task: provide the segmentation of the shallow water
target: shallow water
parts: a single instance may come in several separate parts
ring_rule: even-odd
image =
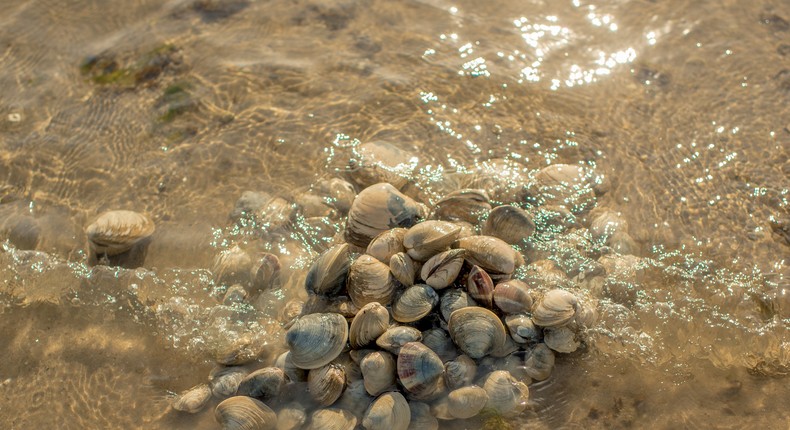
[[[436,172],[471,171],[489,159],[508,158],[535,170],[549,163],[585,164],[608,176],[612,186],[597,204],[623,213],[643,259],[635,279],[623,274],[623,288],[600,301],[601,321],[582,350],[560,358],[550,380],[532,385],[530,409],[512,422],[519,428],[787,428],[790,360],[790,237],[776,226],[790,215],[790,5],[785,1],[640,1],[342,2],[223,0],[106,2],[108,1],[7,1],[0,13],[0,211],[6,243],[0,256],[0,352],[0,422],[3,428],[216,428],[210,408],[192,417],[168,411],[166,395],[204,382],[216,350],[238,337],[252,334],[276,347],[282,336],[274,319],[284,296],[297,295],[308,260],[325,247],[342,223],[328,223],[319,232],[300,222],[260,239],[257,228],[232,228],[227,217],[243,190],[263,191],[290,199],[320,178],[343,174],[357,144],[381,139],[418,155],[416,183],[431,185]],[[216,304],[217,287],[209,271],[216,253],[235,244],[280,255],[287,287],[257,300],[256,309],[229,309]],[[84,228],[99,212],[117,207],[150,213],[158,226],[141,269],[130,270],[88,266]],[[439,185],[422,193],[429,204],[442,195]],[[568,237],[552,237],[548,243],[572,250]],[[32,218],[38,227],[38,236],[19,226]]]

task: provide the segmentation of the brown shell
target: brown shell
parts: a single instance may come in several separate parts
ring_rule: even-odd
[[[362,422],[364,428],[368,430],[407,430],[411,420],[411,415],[408,403],[400,392],[388,392],[378,397],[370,406],[366,412]]]
[[[331,363],[319,368],[310,370],[308,374],[308,390],[312,399],[322,407],[326,407],[332,405],[342,394],[345,388],[346,382],[346,375],[343,366]]]
[[[441,289],[445,288],[453,283],[459,274],[464,262],[463,257],[465,251],[461,249],[452,249],[435,255],[426,261],[421,270],[421,278],[429,285],[435,289]]]
[[[418,224],[410,228],[406,233],[403,240],[403,244],[407,251],[410,257],[417,261],[425,261],[436,254],[449,248],[451,244],[457,240],[459,236],[461,228],[451,222],[430,220]]]
[[[508,281],[502,282],[496,285],[493,294],[493,299],[496,306],[506,314],[515,314],[529,312],[532,308],[533,302],[529,287],[522,281],[513,279]]]
[[[475,264],[470,271],[467,278],[467,292],[473,299],[481,305],[487,308],[493,308],[493,301],[494,285],[493,281],[486,271]]]
[[[505,329],[498,317],[489,310],[478,307],[466,307],[453,312],[448,323],[448,330],[452,339],[460,349],[470,357],[476,359],[481,358],[505,344],[507,336]]]
[[[310,314],[298,318],[286,334],[286,342],[291,352],[291,360],[297,366],[303,369],[314,369],[326,365],[337,357],[342,351],[346,345],[348,337],[348,324],[342,315],[334,313],[324,313],[320,314]]]
[[[428,315],[431,311],[439,302],[439,298],[434,289],[427,285],[422,284],[418,284],[408,288],[399,295],[392,304],[392,317],[397,321],[406,323],[417,321]]]
[[[505,416],[512,416],[518,414],[526,408],[529,395],[529,390],[525,384],[516,380],[508,371],[492,371],[484,380],[483,387],[489,397],[486,407],[495,411]]]
[[[349,340],[352,348],[357,349],[361,348],[373,342],[386,331],[389,326],[389,313],[387,309],[378,302],[372,302],[362,307],[352,321],[349,331]]]
[[[578,308],[578,299],[571,293],[567,291],[558,289],[554,289],[547,292],[538,302],[533,311],[532,318],[535,324],[542,327],[558,327],[566,324],[571,321],[574,317]]]
[[[314,260],[307,274],[305,281],[305,287],[308,292],[323,295],[333,295],[339,293],[345,286],[351,262],[350,257],[348,244],[344,244],[333,245]]]
[[[487,392],[483,388],[476,386],[469,386],[456,389],[448,393],[448,409],[450,414],[454,417],[460,419],[467,419],[475,416],[485,407],[489,400]]]
[[[394,354],[398,355],[402,346],[410,342],[418,342],[422,340],[422,335],[420,331],[412,327],[404,326],[398,326],[390,328],[385,332],[376,340],[376,344],[381,348],[386,350]]]
[[[366,248],[374,237],[386,230],[397,227],[410,227],[416,223],[420,217],[420,209],[414,200],[403,194],[390,184],[386,183],[378,183],[366,188],[359,193],[354,200],[348,214],[345,232],[346,241],[361,248]]]
[[[155,226],[152,220],[144,214],[126,210],[115,210],[102,213],[85,229],[92,250],[98,254],[106,254],[111,257],[129,250],[135,245],[153,234]]]
[[[403,252],[400,252],[392,256],[389,263],[390,270],[393,275],[402,285],[407,286],[413,285],[416,276],[418,265],[409,255]]]
[[[389,266],[368,255],[362,255],[351,264],[348,277],[347,291],[354,304],[359,308],[371,302],[378,302],[383,305],[387,305],[391,303],[394,290],[399,284],[390,271]]]
[[[241,382],[236,394],[250,397],[254,397],[264,401],[274,398],[279,395],[282,389],[288,380],[283,370],[276,367],[266,367],[248,374]]]
[[[376,396],[395,387],[397,375],[396,370],[396,361],[392,354],[384,351],[374,351],[361,358],[360,366],[366,391],[372,396]]]
[[[315,411],[311,414],[306,430],[354,430],[357,426],[358,421],[353,413],[347,410],[338,408],[323,408]]]
[[[273,430],[277,422],[277,416],[269,407],[262,402],[252,398],[244,396],[236,396],[226,399],[217,405],[214,415],[217,422],[222,426],[223,430]]]
[[[397,371],[400,382],[406,390],[412,393],[419,393],[423,392],[434,384],[444,374],[444,366],[439,356],[426,346],[419,342],[409,342],[402,347],[397,359]]]
[[[477,306],[477,303],[464,291],[460,289],[450,289],[445,291],[440,300],[440,312],[445,321],[449,321],[451,314],[457,310],[466,307],[472,307]]]
[[[466,355],[460,355],[455,359],[450,361],[445,364],[445,381],[448,388],[452,390],[465,386],[470,385],[474,379],[477,373],[477,365],[473,359]]]
[[[389,264],[392,256],[400,252],[406,252],[403,243],[403,239],[406,233],[407,229],[403,228],[394,228],[385,231],[374,237],[367,247],[366,253],[381,261],[382,263]]]
[[[527,351],[524,364],[525,364],[526,371],[530,377],[538,381],[544,380],[548,378],[553,370],[555,362],[555,355],[547,345],[543,343],[539,343]]]
[[[189,413],[196,413],[203,409],[212,395],[211,388],[206,384],[201,384],[181,393],[172,400],[172,407],[176,410]]]
[[[495,207],[490,213],[482,229],[482,234],[499,238],[508,243],[514,245],[525,245],[535,230],[535,225],[528,213],[519,207],[508,205]]]
[[[491,209],[488,193],[486,191],[478,189],[462,189],[450,193],[438,201],[434,209],[434,215],[438,220],[455,221],[462,221],[467,222],[473,225],[477,225],[482,218],[486,216]]]
[[[453,247],[467,250],[464,257],[467,261],[484,269],[490,273],[506,274],[510,274],[514,271],[516,264],[516,251],[510,245],[498,238],[487,236],[469,236],[471,237],[462,238],[455,242]]]

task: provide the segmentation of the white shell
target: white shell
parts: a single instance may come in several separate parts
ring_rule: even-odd
[[[554,289],[547,292],[541,299],[533,311],[532,319],[535,324],[542,327],[558,327],[566,324],[574,318],[578,307],[578,299],[571,293],[567,291],[558,289]]]
[[[401,393],[395,392],[390,392],[381,395],[372,403],[366,412],[362,422],[363,427],[368,430],[407,430],[411,420],[411,415],[408,403]]]
[[[252,429],[271,430],[275,428],[277,421],[277,416],[269,407],[262,402],[252,398],[244,396],[235,396],[222,401],[216,408],[214,414],[216,421],[222,425],[223,430],[248,430]]]
[[[305,369],[314,369],[326,365],[338,356],[346,345],[348,334],[348,324],[342,315],[334,313],[324,313],[322,314],[311,314],[300,317],[286,333],[286,342],[291,352],[290,358],[296,366]]]
[[[345,235],[347,242],[365,249],[374,237],[386,230],[397,227],[409,227],[417,223],[420,216],[420,211],[416,202],[387,183],[378,183],[366,188],[359,193],[354,200],[348,214]]]
[[[112,256],[125,252],[144,239],[152,235],[155,229],[153,221],[146,215],[136,212],[125,210],[115,210],[102,213],[85,229],[92,250],[97,254],[105,254]]]

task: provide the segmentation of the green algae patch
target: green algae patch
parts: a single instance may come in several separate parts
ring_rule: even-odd
[[[81,74],[97,85],[128,89],[147,84],[157,81],[167,69],[182,64],[179,49],[174,45],[165,43],[143,53],[136,57],[123,59],[122,56],[107,52],[97,55],[87,57],[79,66]]]

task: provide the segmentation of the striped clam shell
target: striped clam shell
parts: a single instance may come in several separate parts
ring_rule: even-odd
[[[306,315],[298,318],[286,334],[286,343],[290,349],[292,362],[297,366],[303,369],[314,369],[326,365],[337,357],[342,351],[346,344],[348,336],[348,324],[342,315],[334,313],[319,313]]]
[[[406,390],[412,393],[418,394],[425,391],[434,385],[442,376],[444,372],[444,366],[439,356],[426,346],[419,342],[409,342],[402,347],[397,359],[397,371],[400,382]]]
[[[502,282],[496,285],[493,294],[493,301],[500,310],[506,314],[515,314],[528,312],[532,309],[533,301],[529,287],[522,281],[513,279],[508,281]]]
[[[248,430],[252,429],[261,430],[273,430],[277,422],[277,416],[267,405],[260,401],[246,396],[236,396],[226,399],[217,405],[214,415],[217,422],[221,425],[224,430]]]

